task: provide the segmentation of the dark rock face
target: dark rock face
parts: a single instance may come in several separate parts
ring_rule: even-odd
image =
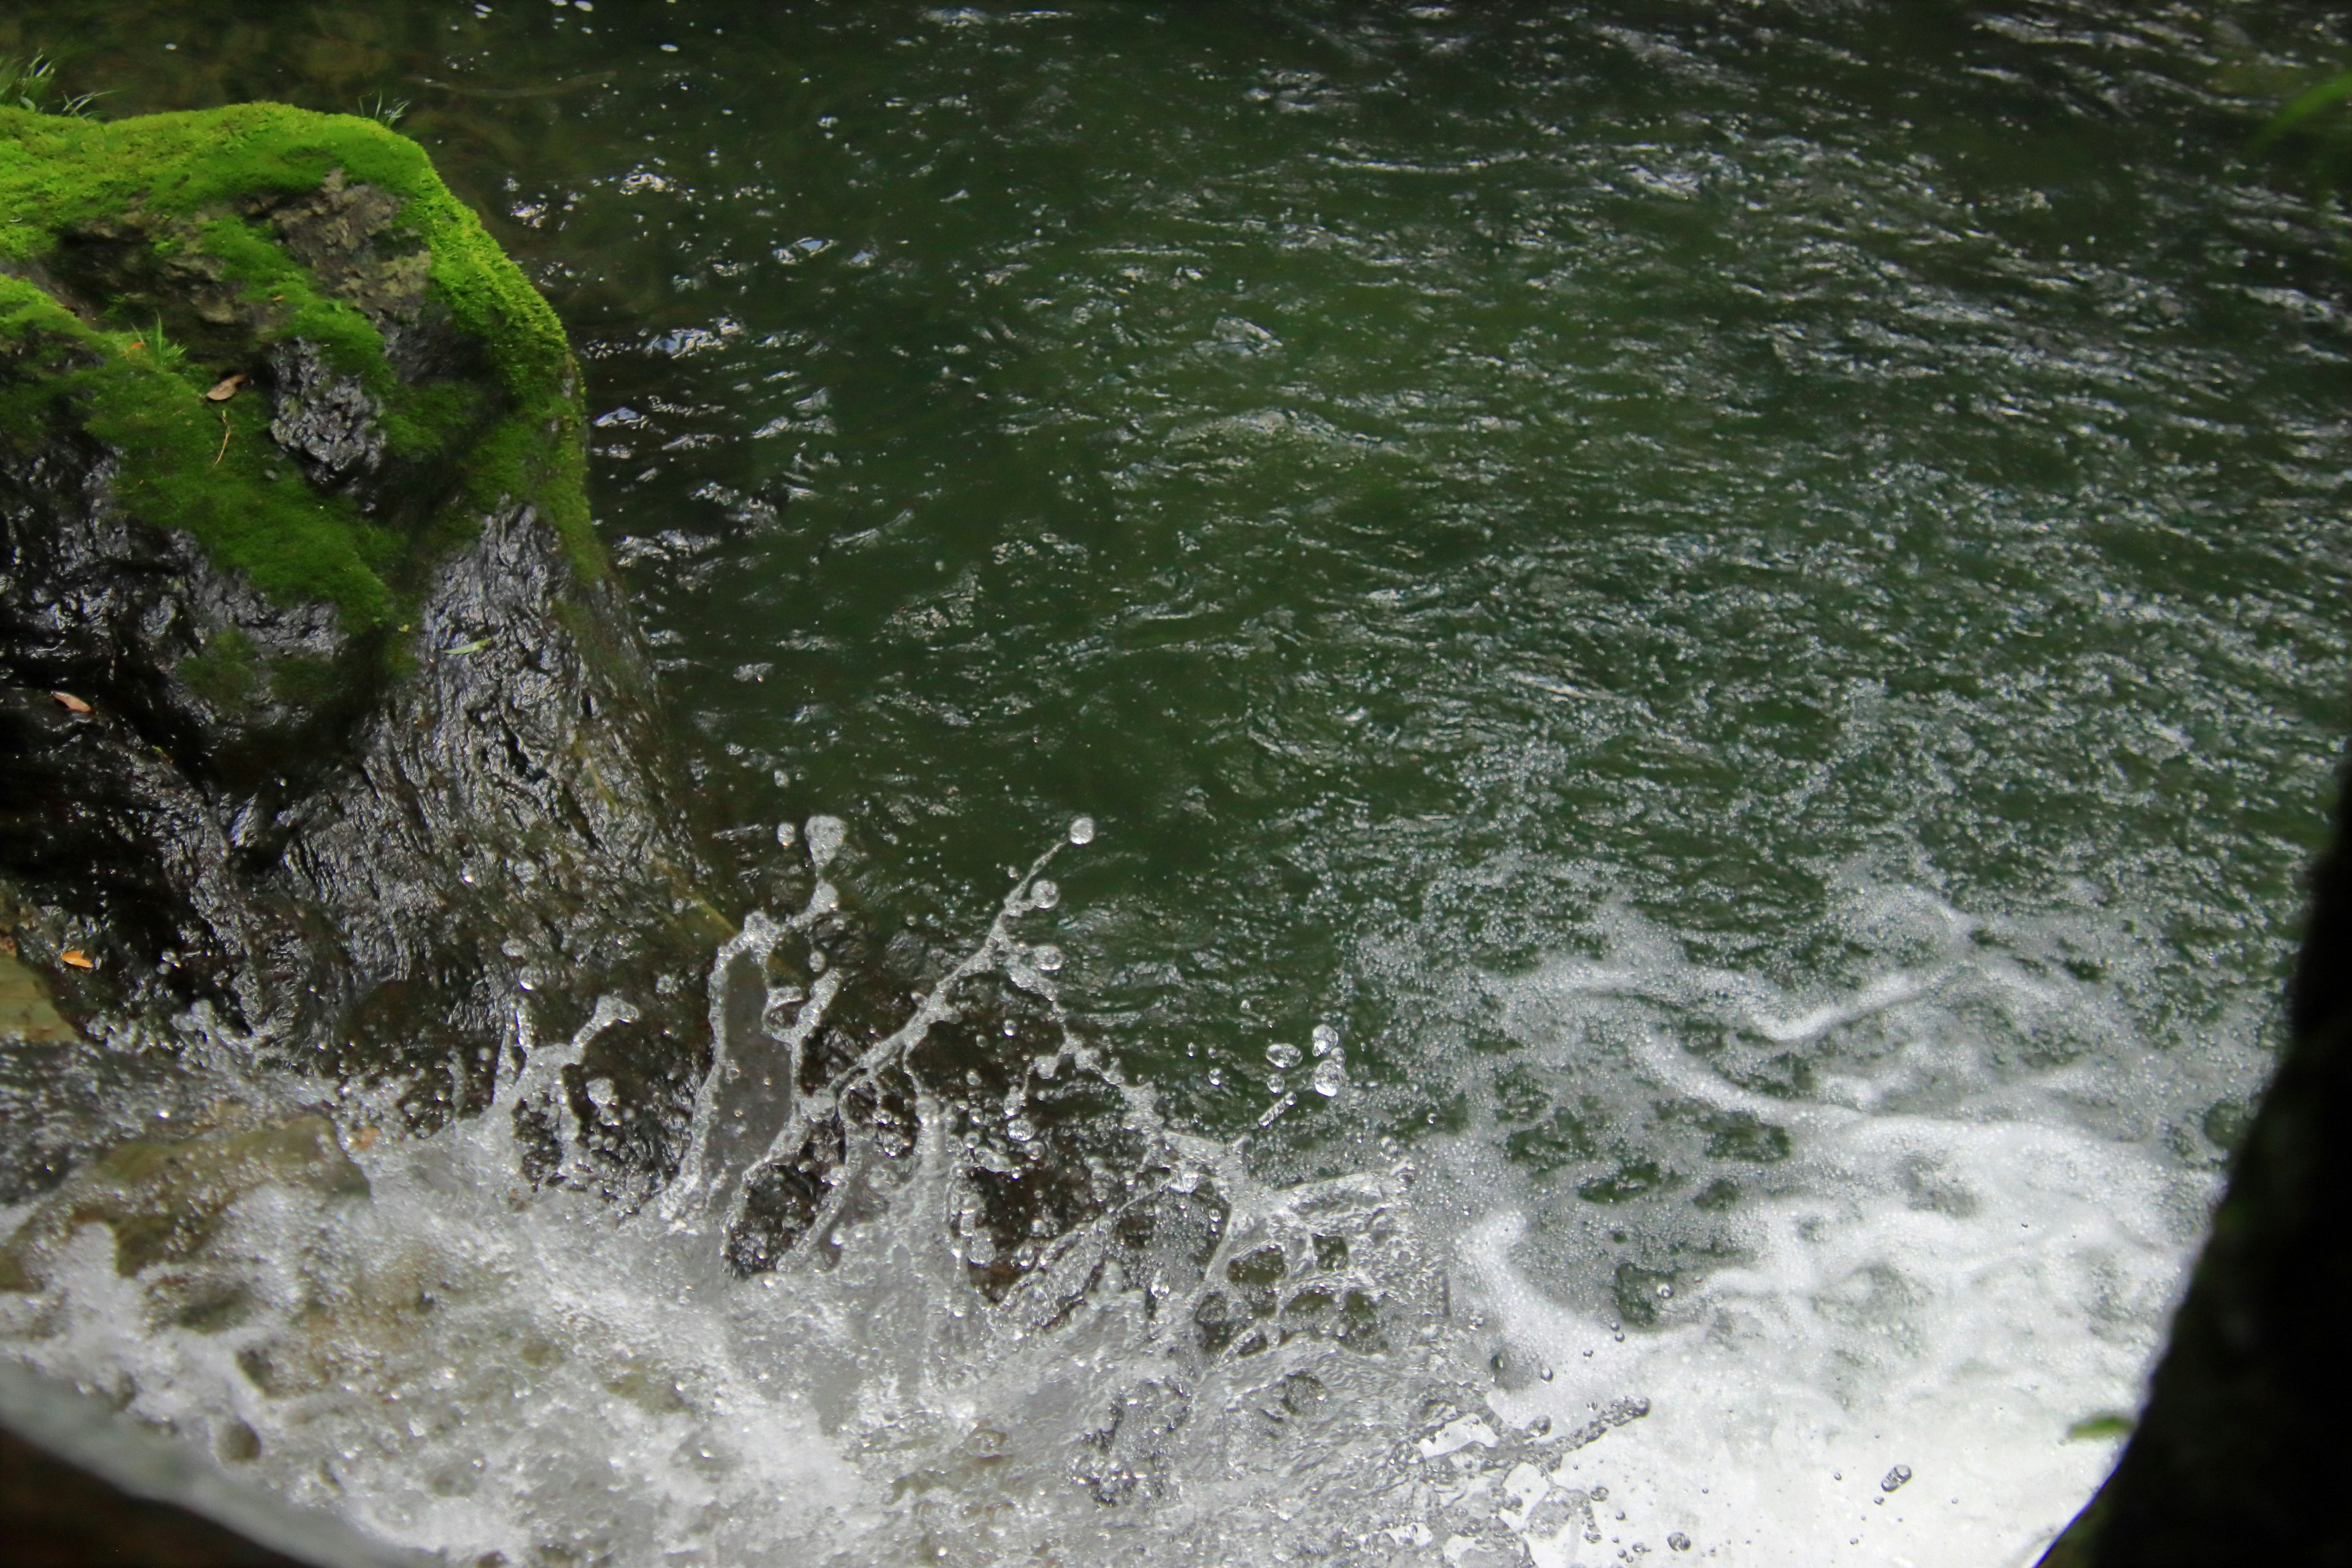
[[[274,389],[274,415],[269,432],[278,446],[299,461],[314,482],[336,488],[376,471],[383,460],[384,444],[379,422],[382,411],[357,377],[334,374],[313,345],[298,341],[273,351],[269,363]]]
[[[2352,1518],[2337,1491],[2352,1455],[2341,1390],[2352,1384],[2352,1342],[2345,1305],[2352,1300],[2352,837],[2339,804],[2336,843],[2316,874],[2310,916],[2288,1004],[2293,1041],[2265,1089],[2152,1384],[2149,1401],[2113,1476],[2043,1560],[2049,1568],[2182,1568],[2224,1562],[2352,1565]]]
[[[699,960],[721,926],[696,889],[699,868],[648,706],[649,688],[614,590],[578,584],[551,531],[528,504],[486,518],[470,547],[438,568],[404,640],[410,668],[380,682],[312,701],[256,674],[238,690],[199,664],[204,647],[237,647],[250,669],[303,659],[331,673],[350,650],[326,605],[276,606],[179,540],[124,520],[110,502],[105,457],[65,444],[0,472],[0,867],[97,961],[84,1002],[133,1010],[210,1001],[234,1028],[280,1047],[328,1050],[352,1069],[447,1053],[462,1036],[472,1056],[446,1090],[450,1110],[485,1100],[501,1007],[527,984],[560,1010],[566,978],[585,973],[605,984]],[[299,403],[298,432],[315,431],[341,413],[328,382],[322,406]],[[48,694],[80,696],[94,710],[78,714]],[[669,1033],[692,1037],[683,1006]]]

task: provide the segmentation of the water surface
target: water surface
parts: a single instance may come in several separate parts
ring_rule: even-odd
[[[1025,933],[1058,947],[1071,1018],[1234,1183],[1372,1177],[1414,1239],[1394,1281],[1417,1331],[1362,1368],[1193,1362],[1147,1485],[1106,1500],[1067,1453],[1175,1353],[1115,1334],[985,1352],[931,1321],[852,1334],[861,1285],[770,1275],[672,1322],[571,1251],[606,1220],[563,1206],[467,1218],[467,1249],[526,1254],[494,1319],[569,1343],[529,1301],[578,1290],[666,1360],[683,1394],[594,1441],[480,1437],[478,1406],[436,1441],[505,1453],[519,1475],[452,1512],[431,1441],[363,1465],[378,1529],[513,1561],[817,1561],[761,1539],[787,1517],[853,1562],[1204,1549],[1234,1560],[1598,1563],[1677,1547],[1734,1562],[2006,1562],[2028,1556],[2097,1480],[2113,1446],[2069,1428],[2131,1405],[2221,1163],[2267,1058],[2342,711],[2347,358],[2339,222],[2241,159],[2259,96],[2328,53],[2318,8],[1758,5],[352,5],[288,26],[278,6],[21,8],[11,26],[124,86],[116,111],[266,94],[341,110],[390,98],[559,304],[588,364],[597,506],[712,793],[740,825],[847,823],[837,882],[877,943],[949,956],[977,942],[1014,874],[1082,814],[1100,826]],[[194,1387],[184,1352],[109,1346],[102,1326],[68,1368],[123,1361]],[[551,1424],[602,1397],[552,1373],[513,1396]],[[403,1235],[390,1163],[371,1242],[336,1244],[352,1269]],[[1345,1087],[1305,1055],[1316,1025],[1337,1032]],[[1253,1415],[1307,1375],[1318,1416]],[[700,1472],[667,1433],[728,1433]]]

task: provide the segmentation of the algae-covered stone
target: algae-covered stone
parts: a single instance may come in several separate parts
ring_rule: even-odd
[[[632,994],[640,1017],[599,1037],[590,1068],[626,1087],[613,1159],[651,1173],[665,1164],[704,1040],[695,979],[723,926],[712,911],[637,641],[589,525],[578,371],[557,318],[411,142],[371,121],[256,104],[105,123],[0,110],[0,894],[68,1019],[99,1029],[136,1019],[337,1073],[404,1073],[420,1122],[484,1104],[509,1047],[576,1029],[604,989]]]

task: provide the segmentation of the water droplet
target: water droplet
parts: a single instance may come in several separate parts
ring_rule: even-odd
[[[1548,1365],[1541,1369],[1540,1376],[1543,1381],[1549,1382],[1553,1380],[1555,1375],[1553,1368]]]
[[[1037,1135],[1035,1126],[1024,1117],[1015,1116],[1007,1122],[1006,1133],[1014,1142],[1025,1144],[1034,1140]]]
[[[1327,1023],[1317,1025],[1311,1032],[1311,1040],[1313,1054],[1319,1058],[1327,1055],[1339,1044],[1339,1034],[1337,1028]]]
[[[967,1253],[968,1260],[973,1265],[985,1266],[992,1262],[996,1255],[992,1241],[984,1236],[974,1238],[970,1245]]]
[[[1068,828],[1068,840],[1072,845],[1084,846],[1090,843],[1096,836],[1096,823],[1090,816],[1082,816],[1074,819]]]
[[[1267,1046],[1265,1053],[1266,1059],[1277,1069],[1286,1069],[1295,1066],[1302,1059],[1301,1051],[1295,1046],[1287,1043],[1278,1042]]]
[[[1315,1067],[1311,1083],[1315,1092],[1326,1098],[1336,1097],[1348,1081],[1344,1064],[1339,1058],[1326,1058]]]
[[[1688,1536],[1682,1532],[1677,1531],[1670,1534],[1667,1539],[1667,1543],[1672,1550],[1678,1552],[1688,1552],[1692,1544]]]
[[[1672,1286],[1668,1284],[1660,1284],[1657,1288],[1657,1294],[1661,1300],[1670,1300],[1674,1293]]]
[[[845,841],[847,825],[839,818],[828,816],[815,816],[809,818],[803,828],[813,868],[821,874],[837,854]]]
[[[1898,1463],[1890,1468],[1880,1483],[1883,1490],[1890,1493],[1897,1489],[1912,1479],[1913,1471],[1907,1465]]]
[[[1062,968],[1065,961],[1063,952],[1055,944],[1041,944],[1031,950],[1031,962],[1038,971],[1047,973],[1055,973]]]
[[[780,847],[790,848],[797,842],[798,831],[793,824],[785,822],[778,825],[775,831],[776,840]]]
[[[1286,1091],[1286,1081],[1281,1073],[1276,1073],[1269,1076],[1266,1081],[1266,1090],[1271,1095],[1278,1097]]]
[[[1059,892],[1057,885],[1053,880],[1041,879],[1032,884],[1029,900],[1032,908],[1038,910],[1051,910],[1059,903]]]
[[[1222,1087],[1224,1081],[1224,1076],[1221,1068],[1212,1068],[1206,1076],[1207,1082],[1213,1087]]]

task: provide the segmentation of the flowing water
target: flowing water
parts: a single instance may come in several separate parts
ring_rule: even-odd
[[[829,1268],[725,1268],[720,1074],[680,1178],[635,1212],[520,1174],[509,1115],[563,1058],[552,1041],[488,1113],[420,1137],[363,1138],[402,1087],[277,1086],[331,1104],[372,1197],[263,1181],[228,1212],[214,1260],[243,1294],[226,1325],[160,1270],[123,1279],[98,1226],[63,1244],[46,1289],[0,1299],[13,1350],[384,1536],[484,1563],[1997,1563],[2027,1561],[2104,1474],[2264,1063],[2342,714],[2347,359],[2340,223],[2240,156],[2262,100],[2339,47],[2320,7],[1805,4],[704,5],[501,4],[18,7],[0,43],[47,42],[127,110],[268,94],[338,109],[390,99],[560,305],[588,363],[598,507],[713,794],[751,839],[818,867],[875,951],[931,954],[909,1031],[966,987],[1008,982],[1049,1003],[1057,1029],[994,1131],[933,1124],[918,1175],[886,1212],[842,1218]],[[1042,1310],[974,1290],[957,1169],[1023,1139],[1022,1096],[1074,1059],[1105,1064],[1120,1123],[1155,1148],[1145,1199],[1197,1225],[1189,1269],[1104,1268]],[[708,977],[719,1021],[735,952],[805,941],[791,910],[753,910]]]

